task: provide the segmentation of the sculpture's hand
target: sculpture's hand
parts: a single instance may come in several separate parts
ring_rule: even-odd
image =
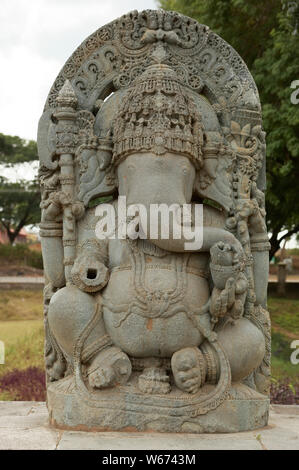
[[[267,231],[265,221],[265,210],[259,194],[253,190],[253,196],[257,196],[252,199],[240,200],[237,206],[237,217],[239,225],[243,223],[247,223],[250,234],[263,233]]]
[[[227,231],[225,231],[225,235],[221,237],[223,238],[220,240],[229,245],[233,253],[233,264],[234,264],[243,257],[244,253],[242,245],[240,241],[231,233]]]
[[[224,266],[229,266],[237,264],[239,260],[239,252],[243,249],[239,243],[236,239],[232,241],[236,244],[230,244],[220,241],[213,245],[210,250],[211,260],[212,263]]]
[[[267,229],[265,221],[265,210],[262,208],[260,208],[256,199],[254,199],[254,209],[251,216],[248,221],[249,229],[249,230],[251,234],[262,233],[267,233]]]
[[[84,291],[91,292],[95,292],[102,289],[107,283],[109,278],[109,272],[107,267],[100,261],[93,257],[82,254],[76,260],[72,269],[72,279],[75,285]]]
[[[214,287],[211,298],[210,312],[213,317],[219,318],[225,316],[235,302],[235,295],[236,283],[233,278],[229,278],[226,283],[225,288],[222,290]]]

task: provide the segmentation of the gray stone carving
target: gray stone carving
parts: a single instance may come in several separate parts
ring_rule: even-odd
[[[258,428],[267,424],[269,407],[270,362],[270,323],[267,308],[268,248],[264,202],[265,180],[265,134],[262,129],[261,109],[256,86],[244,62],[230,46],[207,27],[175,12],[145,10],[132,12],[99,29],[84,41],[65,64],[50,92],[39,124],[38,141],[42,195],[42,217],[40,228],[46,280],[44,298],[46,342],[47,401],[51,423],[57,427],[96,430],[153,430],[167,432],[234,432]],[[188,204],[204,203],[203,246],[197,251],[185,251],[183,241],[170,234],[169,239],[98,239],[95,234],[97,198],[108,196],[116,211],[119,196],[126,196],[127,204]]]

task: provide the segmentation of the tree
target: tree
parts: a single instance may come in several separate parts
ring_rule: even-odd
[[[271,233],[270,239],[271,245],[270,255],[275,253],[284,239],[299,232],[299,213],[298,190],[299,164],[299,102],[296,106],[291,100],[292,89],[291,85],[294,80],[299,78],[299,36],[292,34],[293,27],[284,11],[278,14],[278,26],[271,32],[272,46],[267,49],[261,58],[257,59],[254,64],[254,75],[261,94],[264,124],[267,134],[267,162],[268,166],[267,177],[268,188],[267,195],[268,228]],[[282,230],[286,230],[285,235],[278,235]]]
[[[1,177],[0,180],[0,222],[6,232],[11,244],[13,244],[16,238],[24,226],[37,223],[40,219],[40,210],[39,206],[40,200],[40,191],[37,182],[27,182],[23,181],[14,183],[8,181],[8,179]]]
[[[181,0],[160,0],[161,8],[178,11],[207,25],[234,47],[247,64],[258,86],[262,105],[264,127],[267,134],[267,186],[266,199],[267,221],[271,244],[270,257],[274,255],[283,240],[299,232],[299,206],[297,192],[299,172],[299,103],[296,105],[291,102],[291,83],[299,79],[299,44],[296,26],[298,22],[298,9],[290,8],[289,4],[295,2],[282,2],[278,0],[268,0],[264,2],[256,0]],[[284,235],[278,235],[285,231]]]
[[[191,17],[208,26],[234,47],[245,61],[250,69],[257,56],[261,56],[267,46],[265,41],[276,24],[276,15],[281,9],[281,4],[280,0],[268,0],[265,2],[258,0],[160,0],[161,7],[165,9],[177,11]]]
[[[9,166],[26,162],[30,162],[38,159],[37,146],[35,141],[22,139],[20,137],[7,135],[0,133],[0,164],[10,165]]]
[[[11,244],[13,244],[16,238],[24,226],[37,223],[40,219],[40,210],[39,206],[40,200],[40,192],[37,180],[12,182],[4,177],[0,177],[0,224],[6,232]],[[7,166],[14,166],[26,162],[37,160],[37,150],[35,141],[27,141],[15,136],[11,136],[0,134],[0,164]]]

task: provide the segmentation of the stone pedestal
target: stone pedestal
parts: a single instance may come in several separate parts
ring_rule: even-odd
[[[269,399],[263,395],[244,385],[239,384],[232,387],[226,395],[226,399],[216,408],[212,409],[215,403],[209,402],[212,411],[202,414],[205,396],[211,396],[214,387],[205,385],[199,394],[188,396],[175,388],[167,395],[146,395],[138,391],[136,385],[136,378],[128,385],[88,394],[81,390],[76,390],[72,378],[66,378],[58,383],[54,383],[48,386],[48,397],[47,402],[50,418],[50,423],[57,428],[86,431],[146,431],[186,433],[226,433],[253,430],[266,426],[268,421],[269,407]]]

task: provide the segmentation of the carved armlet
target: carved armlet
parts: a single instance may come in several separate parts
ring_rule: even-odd
[[[252,252],[257,252],[257,251],[261,252],[265,251],[269,251],[271,246],[266,233],[262,232],[264,233],[257,233],[250,237],[250,247]]]
[[[61,238],[63,234],[62,226],[62,222],[46,221],[41,223],[40,222],[39,228],[40,226],[40,236],[43,237],[59,237]]]

